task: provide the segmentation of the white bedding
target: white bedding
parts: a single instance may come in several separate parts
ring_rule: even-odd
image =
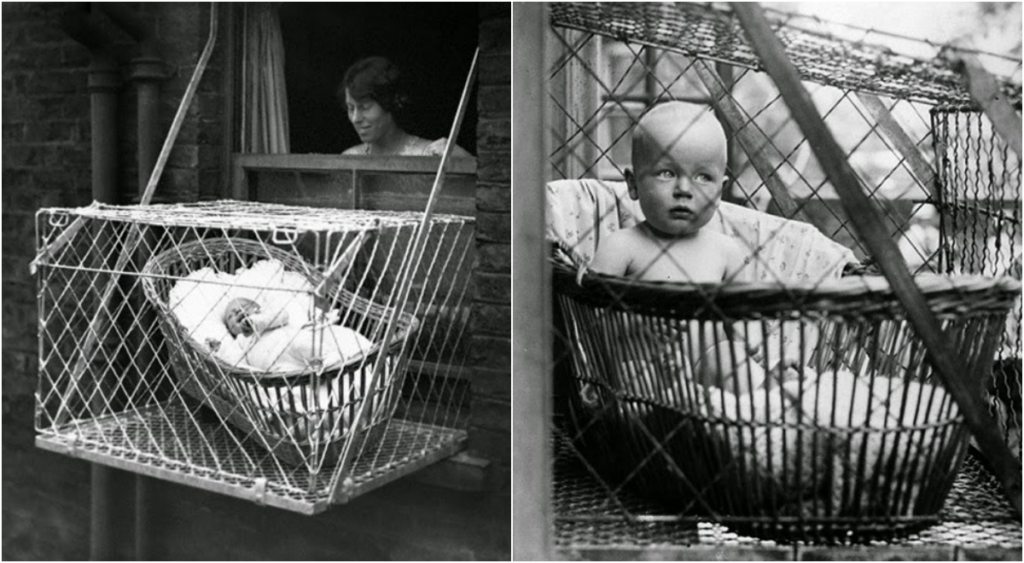
[[[372,346],[371,341],[354,330],[329,323],[331,315],[314,306],[313,287],[304,276],[286,270],[281,262],[276,260],[264,260],[230,274],[207,268],[198,269],[177,282],[170,292],[169,305],[178,320],[201,347],[229,365],[239,368],[268,372],[280,372],[317,369],[322,366],[337,365],[367,352]],[[227,304],[236,297],[257,301],[263,314],[287,319],[283,326],[258,334],[232,336],[222,319]]]

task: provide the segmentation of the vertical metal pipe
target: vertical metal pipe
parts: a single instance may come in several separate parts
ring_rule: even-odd
[[[164,79],[163,62],[159,59],[133,59],[131,78],[136,84],[138,107],[138,145],[137,150],[138,166],[139,195],[140,197],[148,181],[155,164],[160,147],[159,122],[160,80]]]
[[[237,121],[235,98],[236,86],[236,40],[235,23],[237,7],[233,4],[226,4],[224,14],[225,34],[224,48],[222,52],[221,59],[223,70],[221,87],[224,94],[222,112],[222,136],[221,172],[224,183],[219,193],[222,198],[226,194],[232,194],[234,183],[239,180],[232,177],[234,169],[232,165],[233,156],[239,146],[235,125]]]
[[[663,96],[668,97],[669,93],[660,91],[657,73],[658,57],[654,47],[647,46],[643,48],[645,69],[644,82],[645,89],[644,94],[648,106],[654,104]]]
[[[113,537],[111,521],[112,514],[110,493],[113,480],[113,469],[97,464],[93,464],[91,469],[90,536],[90,560],[97,561],[107,561],[112,559],[113,549]]]
[[[138,197],[141,197],[155,164],[160,145],[159,130],[159,101],[160,91],[159,80],[163,79],[162,61],[156,58],[140,57],[133,60],[131,77],[136,84],[138,111],[137,137]],[[135,475],[135,560],[149,560],[149,513],[150,507],[148,478],[143,475]],[[137,341],[135,360],[139,370],[138,377],[145,377],[144,370],[151,366],[154,358],[153,348],[142,330],[138,328],[133,336]],[[148,232],[143,235],[136,260],[139,267],[153,254],[155,241],[154,233]],[[141,315],[140,326],[155,326],[156,317],[143,306],[143,297],[137,294],[133,296],[136,302],[136,314]]]
[[[92,170],[92,196],[97,201],[105,203],[116,203],[118,198],[117,179],[118,154],[117,129],[117,91],[120,85],[120,78],[114,55],[109,53],[95,54],[89,70],[88,84],[91,100]]]
[[[726,129],[728,134],[727,143],[727,169],[729,173],[724,191],[725,201],[744,204],[742,194],[735,193],[736,187],[735,176],[738,172],[736,168],[738,162],[735,135],[736,134],[716,104],[715,109],[717,117]],[[727,95],[731,96],[735,85],[734,71],[731,65],[723,63],[716,63],[715,68],[722,81],[722,85]]]
[[[132,36],[139,44],[139,55],[131,60],[130,77],[135,86],[137,98],[137,168],[138,188],[136,197],[141,201],[157,159],[160,146],[159,112],[160,92],[160,82],[165,79],[164,62],[159,56],[155,34],[151,26],[146,24],[132,8],[118,4],[108,4],[103,7],[109,16]],[[150,483],[146,476],[137,474],[134,478],[134,554],[136,561],[149,559],[150,549],[149,545]],[[148,339],[143,329],[136,329],[132,335],[135,365],[138,369],[139,383],[155,360],[154,346]],[[156,237],[152,231],[147,231],[141,237],[135,260],[138,270],[155,251]],[[136,292],[132,297],[134,304],[133,311],[140,317],[138,327],[155,326],[156,316],[144,306],[144,298]]]
[[[515,494],[513,515],[515,532],[513,557],[519,560],[552,560],[551,532],[554,516],[550,500],[552,485],[552,454],[549,448],[551,416],[551,283],[544,238],[544,188],[548,169],[547,73],[550,67],[545,36],[547,17],[544,4],[525,3],[513,5],[513,32],[517,42],[514,62],[513,100],[515,120],[513,182],[517,188],[513,210],[513,299],[517,311],[513,324],[514,341],[513,360],[519,383],[513,389],[514,418],[513,453],[515,461],[513,475]]]
[[[115,58],[110,51],[94,53],[88,76],[88,85],[91,101],[92,171],[92,195],[94,200],[105,203],[116,203],[118,198],[117,179],[118,153],[117,130],[117,99],[120,77]],[[90,560],[110,560],[113,554],[114,538],[112,522],[112,498],[114,469],[93,463],[91,470],[90,539]]]

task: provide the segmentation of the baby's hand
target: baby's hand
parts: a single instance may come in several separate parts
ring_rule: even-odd
[[[287,310],[282,309],[275,314],[271,313],[265,313],[258,310],[249,316],[249,322],[252,328],[257,334],[261,334],[269,330],[288,325],[289,317]]]

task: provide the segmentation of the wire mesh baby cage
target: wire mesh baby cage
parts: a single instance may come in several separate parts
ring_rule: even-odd
[[[554,248],[556,411],[555,538],[561,548],[629,543],[719,543],[750,535],[774,541],[971,543],[970,535],[941,524],[963,504],[986,494],[984,471],[969,449],[963,413],[926,359],[925,347],[891,286],[879,276],[870,247],[858,236],[833,184],[731,9],[705,4],[554,4],[549,8],[556,55],[549,75],[552,182],[547,185],[547,236]],[[963,85],[953,63],[903,55],[880,45],[874,31],[842,28],[811,18],[769,10],[775,32],[886,228],[976,385],[984,385],[1008,440],[1019,425],[1019,346],[1012,319],[1019,318],[1019,254],[1020,156],[1001,145]],[[632,280],[588,270],[602,244],[645,221],[647,214],[634,171],[636,124],[650,107],[669,100],[704,105],[714,112],[727,138],[723,200],[701,228],[736,240],[747,257],[733,284],[644,281],[644,270],[667,253],[627,271]],[[983,517],[998,530],[983,541],[1020,546],[1020,527],[1005,499],[997,496]],[[1020,85],[1001,84],[1019,114]],[[1002,60],[1018,75],[1021,62]],[[984,245],[995,234],[994,252]]]
[[[464,448],[468,422],[466,389],[454,376],[466,363],[473,220],[460,216],[436,215],[424,223],[422,213],[347,211],[227,201],[197,204],[43,209],[37,217],[40,371],[36,416],[37,444],[51,450],[304,513],[315,513]],[[412,255],[419,229],[426,229],[420,257]]]

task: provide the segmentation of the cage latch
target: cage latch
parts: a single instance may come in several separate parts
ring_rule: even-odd
[[[290,228],[279,228],[275,226],[272,229],[272,242],[277,245],[293,245],[298,238],[298,230]]]

